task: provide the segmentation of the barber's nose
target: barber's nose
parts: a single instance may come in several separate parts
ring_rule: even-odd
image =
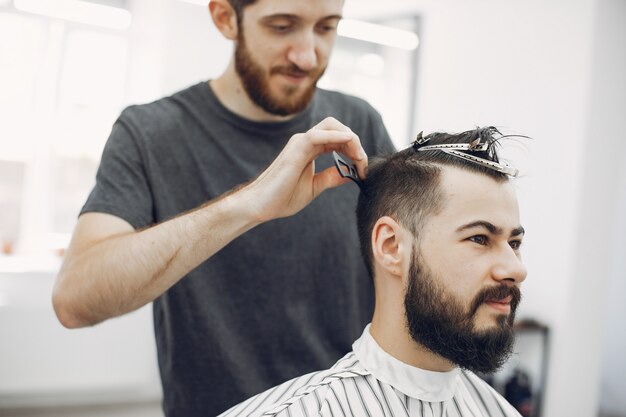
[[[287,57],[289,61],[297,66],[301,69],[306,71],[314,69],[318,64],[318,60],[316,51],[314,35],[310,34],[304,34],[293,44],[288,53]]]
[[[492,278],[503,283],[515,284],[519,284],[524,281],[527,275],[527,269],[520,257],[519,253],[515,252],[512,248],[508,247],[508,249],[504,249],[499,255],[492,269]]]

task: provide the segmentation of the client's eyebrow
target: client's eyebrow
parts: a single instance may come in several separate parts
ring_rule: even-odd
[[[525,233],[525,229],[521,226],[519,226],[511,231],[511,236],[513,237],[526,234]]]
[[[491,234],[496,235],[501,235],[503,232],[502,228],[498,227],[487,221],[478,220],[478,221],[472,222],[462,226],[457,229],[457,232],[461,232],[471,228],[481,227],[487,229]],[[525,234],[525,230],[521,225],[511,231],[511,237],[517,236]]]

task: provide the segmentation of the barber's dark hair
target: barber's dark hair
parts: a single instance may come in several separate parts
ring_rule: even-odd
[[[243,18],[243,12],[244,8],[255,3],[258,0],[228,0],[231,5],[235,11],[237,18],[238,24],[241,25]]]
[[[443,202],[440,186],[441,166],[452,166],[488,176],[499,182],[508,181],[508,175],[438,150],[417,151],[418,144],[384,158],[376,158],[369,162],[368,175],[362,183],[356,211],[358,230],[362,254],[371,277],[374,277],[373,255],[371,243],[371,235],[376,221],[383,216],[390,216],[415,236],[419,241],[420,231],[426,218],[440,210]],[[480,138],[481,143],[488,143],[486,151],[468,152],[473,156],[499,163],[497,152],[498,140],[503,137],[495,127],[483,127],[457,134],[443,133],[433,133],[425,137],[428,141],[423,145],[470,143]]]

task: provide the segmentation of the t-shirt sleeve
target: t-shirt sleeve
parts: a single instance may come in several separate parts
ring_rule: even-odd
[[[120,118],[114,125],[104,149],[96,177],[96,183],[80,213],[99,212],[110,214],[124,219],[136,229],[153,224],[153,201],[145,166],[137,139],[131,132],[128,125]]]

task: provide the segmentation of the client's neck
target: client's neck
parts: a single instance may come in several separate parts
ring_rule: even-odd
[[[434,353],[415,341],[410,335],[407,328],[403,303],[379,303],[377,298],[376,306],[370,330],[372,336],[385,352],[402,362],[417,368],[431,371],[444,372],[451,371],[455,366],[453,363],[439,355]]]

